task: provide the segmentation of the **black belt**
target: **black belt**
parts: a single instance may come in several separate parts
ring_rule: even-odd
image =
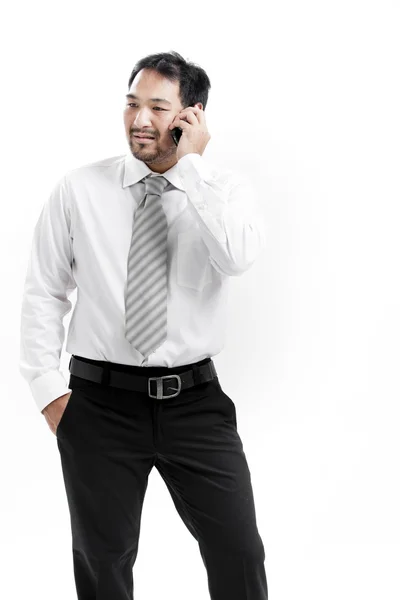
[[[142,376],[122,371],[118,371],[106,366],[105,367],[85,362],[74,356],[71,356],[69,368],[71,374],[107,386],[111,386],[141,392],[147,392],[150,397],[160,399],[173,397],[178,395],[180,391],[211,380],[217,378],[217,374],[214,363],[211,359],[206,363],[202,365],[196,365],[187,370],[177,374],[172,374],[155,377]],[[173,390],[175,393],[163,395],[165,390]],[[171,385],[165,386],[166,383],[176,384],[177,388]],[[174,382],[168,381],[175,378]],[[151,393],[154,389],[155,394]]]

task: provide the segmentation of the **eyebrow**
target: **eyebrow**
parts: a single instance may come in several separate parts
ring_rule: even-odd
[[[172,104],[167,99],[159,98],[152,98],[149,100],[156,102],[165,102],[169,104]],[[138,99],[138,97],[136,95],[132,94],[128,94],[127,93],[126,98]]]

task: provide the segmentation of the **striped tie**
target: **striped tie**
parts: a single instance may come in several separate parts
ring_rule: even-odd
[[[167,179],[161,176],[148,176],[144,179],[145,185],[145,196],[135,212],[131,243],[128,259],[127,278],[127,284],[125,298],[125,335],[129,341],[145,358],[166,340],[167,332],[167,243],[168,225],[161,201],[161,196],[168,183]]]

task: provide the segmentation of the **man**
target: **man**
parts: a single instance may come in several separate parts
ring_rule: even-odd
[[[133,598],[132,570],[137,556],[141,514],[149,473],[154,465],[167,485],[182,520],[198,542],[212,600],[267,600],[264,547],[257,528],[250,473],[238,432],[234,402],[223,392],[211,357],[223,348],[227,290],[230,276],[240,275],[252,265],[266,240],[250,185],[231,171],[212,169],[202,157],[210,137],[204,115],[210,83],[206,73],[174,52],[150,55],[137,63],[129,81],[123,119],[130,153],[73,169],[60,179],[43,209],[35,229],[22,306],[20,370],[58,443],[71,520],[75,582],[79,600]],[[72,307],[68,296],[76,286],[78,294],[68,333],[66,349],[71,354],[69,386],[58,368],[65,333],[61,320]],[[181,135],[177,145],[172,137],[180,127]]]

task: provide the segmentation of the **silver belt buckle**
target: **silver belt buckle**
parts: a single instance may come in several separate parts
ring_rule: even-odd
[[[180,393],[181,389],[181,379],[179,375],[175,374],[171,375],[168,375],[156,377],[148,377],[148,395],[153,398],[161,399],[175,397]],[[174,394],[167,395],[163,395],[163,380],[172,378],[173,377],[177,378],[178,382],[178,388],[170,387],[170,385],[167,389],[177,390]],[[155,379],[157,386],[157,391],[156,395],[151,394],[150,387],[150,382]]]

